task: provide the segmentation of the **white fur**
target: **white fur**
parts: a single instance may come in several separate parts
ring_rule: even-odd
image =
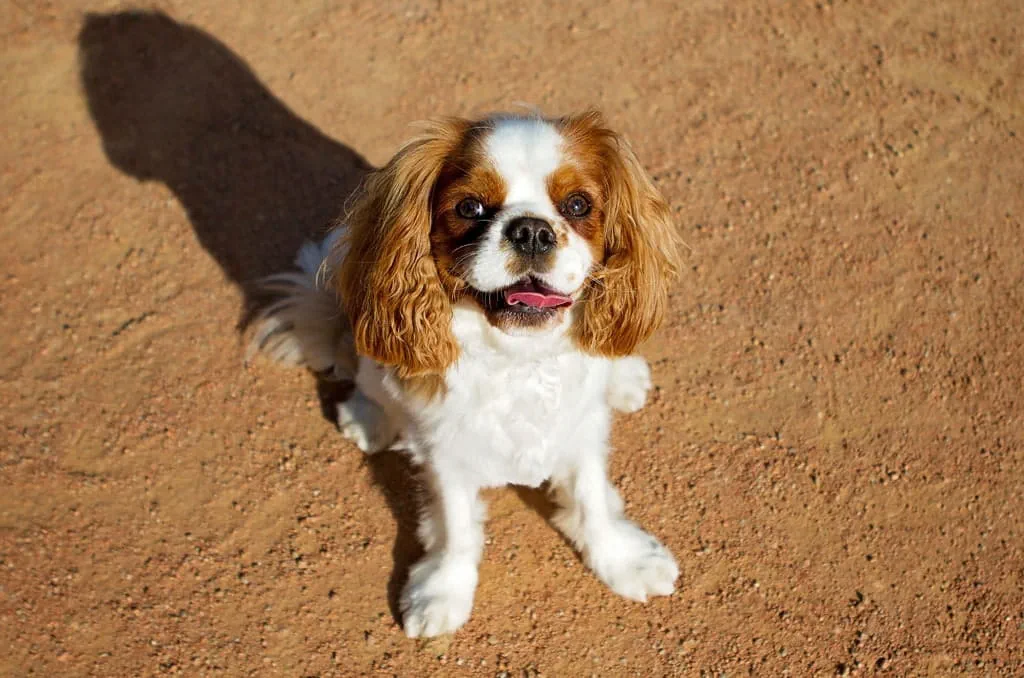
[[[641,356],[628,356],[615,361],[612,366],[612,377],[609,381],[607,396],[609,405],[614,409],[624,413],[633,413],[642,408],[646,402],[647,394],[652,385],[649,365]]]
[[[406,390],[390,368],[360,356],[354,377],[358,391],[337,410],[341,432],[368,453],[390,447],[403,449],[423,468],[427,489],[418,534],[427,554],[412,569],[400,601],[406,633],[414,637],[451,633],[470,616],[483,544],[483,508],[478,496],[480,489],[512,483],[536,487],[548,480],[559,507],[553,521],[582,553],[585,563],[614,591],[635,601],[672,593],[678,569],[669,551],[623,515],[623,503],[606,474],[612,408],[629,413],[643,406],[651,383],[648,365],[639,355],[612,360],[579,352],[569,337],[570,312],[552,327],[506,332],[491,325],[472,301],[455,306],[451,325],[461,356],[444,374],[445,392],[428,400]],[[543,216],[566,228],[546,193],[544,180],[562,161],[559,136],[551,125],[538,121],[500,122],[487,143],[487,151],[511,189],[503,216],[527,213]],[[302,263],[305,274],[287,277],[286,298],[264,315],[256,337],[278,336],[288,347],[285,363],[323,366],[330,343],[340,341],[328,322],[294,321],[309,318],[325,319],[340,306],[332,293],[317,284],[310,271],[333,267],[325,248],[315,249],[321,262],[308,261],[313,250],[306,248]],[[547,283],[563,291],[579,288],[593,263],[585,242],[569,236]],[[475,261],[469,282],[483,291],[510,285],[499,246],[488,241]]]
[[[341,229],[333,230],[321,244],[305,242],[294,260],[301,272],[279,274],[267,277],[260,283],[263,291],[278,296],[277,300],[263,309],[255,319],[256,330],[249,345],[246,356],[247,363],[260,350],[276,362],[291,366],[306,367],[320,373],[331,371],[336,378],[352,378],[354,363],[350,338],[337,301],[324,285],[323,270],[332,253],[332,249],[341,234]]]
[[[380,405],[366,396],[362,391],[357,390],[347,400],[337,405],[337,423],[339,430],[344,437],[352,442],[362,451],[368,454],[373,454],[389,447],[395,440],[398,433],[397,426],[387,415]]]
[[[566,161],[563,152],[564,142],[561,135],[551,123],[538,119],[509,119],[498,121],[484,142],[484,150],[489,160],[504,180],[506,191],[505,206],[512,209],[520,208],[533,210],[536,215],[555,221],[559,216],[548,195],[546,179]]]
[[[542,218],[550,223],[555,231],[567,243],[556,252],[553,268],[538,277],[548,286],[560,292],[571,295],[580,289],[594,261],[587,243],[567,224],[548,194],[547,178],[569,160],[563,153],[564,140],[552,123],[538,119],[508,119],[498,121],[484,141],[484,152],[490,162],[503,179],[506,189],[505,201],[473,255],[472,262],[465,274],[466,282],[477,290],[488,292],[507,287],[518,281],[507,270],[506,264],[513,255],[510,249],[503,246],[503,232],[512,219],[527,215]]]

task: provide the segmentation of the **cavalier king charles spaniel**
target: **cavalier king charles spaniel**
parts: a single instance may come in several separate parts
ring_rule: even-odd
[[[623,515],[623,502],[606,474],[612,411],[633,412],[642,407],[651,384],[648,363],[633,351],[656,329],[665,313],[669,287],[678,270],[678,241],[668,206],[627,143],[593,112],[553,119],[530,115],[494,115],[481,120],[445,119],[431,123],[384,167],[369,176],[344,219],[321,244],[306,243],[296,260],[302,272],[272,276],[264,286],[280,296],[260,317],[252,344],[278,361],[351,380],[357,387],[337,409],[339,430],[367,454],[393,448],[407,452],[421,470],[426,492],[417,533],[426,553],[412,568],[400,600],[404,629],[410,637],[444,635],[462,626],[470,616],[484,539],[480,489],[511,484],[536,487],[546,483],[558,508],[551,521],[578,548],[587,566],[616,593],[635,601],[672,593],[679,569],[666,547]]]

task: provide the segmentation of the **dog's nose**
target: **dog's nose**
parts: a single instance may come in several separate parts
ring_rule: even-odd
[[[525,255],[531,256],[545,253],[551,250],[556,244],[556,235],[550,224],[542,219],[531,217],[518,217],[509,223],[504,232],[504,236],[512,245],[515,250]]]

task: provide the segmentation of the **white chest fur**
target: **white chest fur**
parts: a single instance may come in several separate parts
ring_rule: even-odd
[[[538,485],[577,453],[581,427],[603,431],[609,416],[605,395],[609,372],[609,361],[579,353],[562,338],[546,342],[535,337],[508,337],[477,321],[478,313],[456,319],[455,328],[463,348],[459,361],[446,374],[447,393],[430,404],[407,402],[404,407],[407,430],[403,434],[417,454],[481,487],[507,484]],[[403,400],[394,383],[388,390]]]

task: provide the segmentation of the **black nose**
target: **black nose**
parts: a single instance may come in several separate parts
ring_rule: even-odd
[[[544,220],[532,217],[519,217],[511,221],[505,229],[504,236],[512,245],[515,250],[523,254],[531,256],[545,253],[554,248],[556,241],[556,236],[550,224]]]

